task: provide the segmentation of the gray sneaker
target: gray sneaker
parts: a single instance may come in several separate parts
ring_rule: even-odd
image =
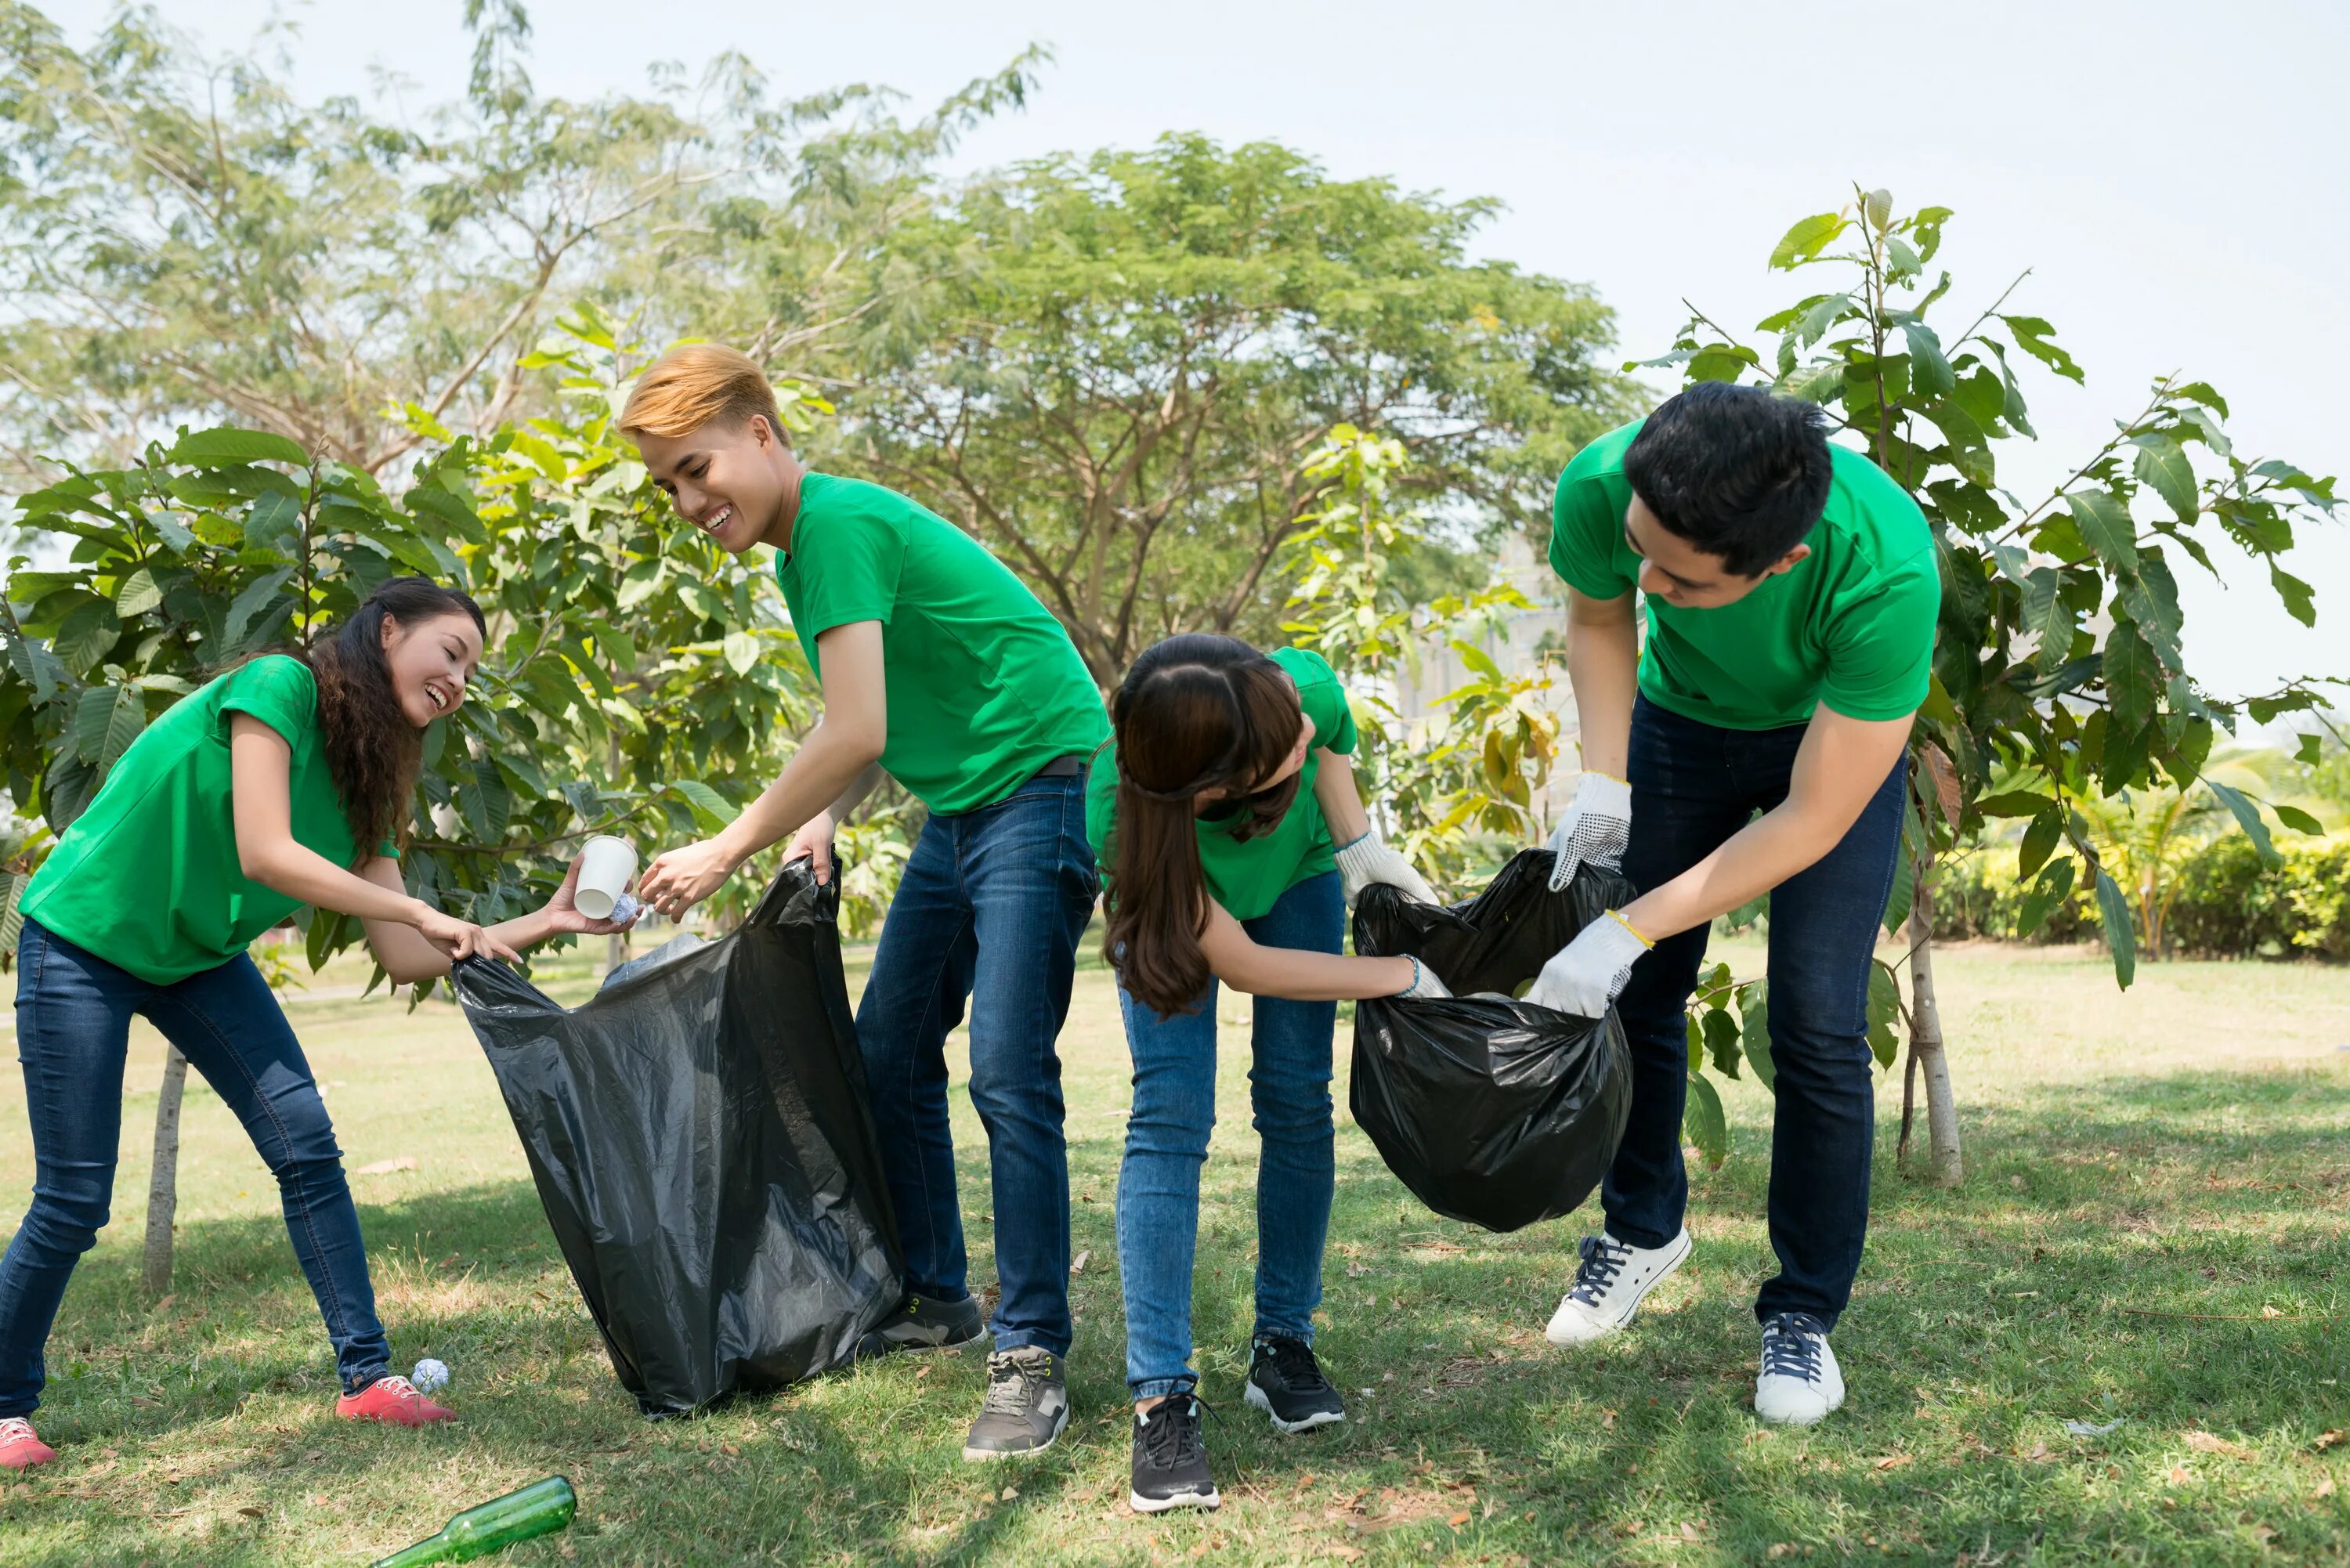
[[[868,1359],[898,1351],[936,1349],[963,1344],[978,1338],[985,1332],[984,1319],[977,1298],[967,1296],[960,1302],[943,1303],[935,1298],[910,1294],[897,1310],[861,1337],[857,1349],[857,1359]]]
[[[1052,1446],[1068,1423],[1069,1407],[1064,1360],[1041,1346],[1027,1345],[992,1354],[988,1360],[989,1386],[981,1414],[972,1427],[962,1456],[968,1461],[1038,1454]]]

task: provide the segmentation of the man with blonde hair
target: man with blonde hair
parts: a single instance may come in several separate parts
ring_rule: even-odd
[[[877,485],[808,470],[794,456],[761,367],[733,348],[692,344],[665,353],[636,383],[619,421],[681,516],[734,555],[774,545],[777,580],[824,696],[823,718],[772,784],[717,836],[660,855],[643,877],[644,901],[673,918],[714,891],[751,856],[782,839],[828,878],[832,827],[888,773],[930,809],[886,919],[857,1024],[909,1278],[906,1302],[866,1337],[859,1354],[934,1348],[975,1339],[984,1327],[969,1287],[949,1116],[945,1037],[969,1012],[970,1097],[989,1137],[998,1286],[988,1392],[962,1453],[970,1460],[1042,1451],[1066,1427],[1069,1207],[1057,1035],[1068,1006],[1076,953],[1098,889],[1083,814],[1086,762],[1109,732],[1098,691],[1064,628],[1014,576],[967,534],[910,499]]]

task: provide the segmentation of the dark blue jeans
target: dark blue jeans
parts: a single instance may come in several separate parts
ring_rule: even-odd
[[[1866,1040],[1866,1001],[1873,949],[1896,870],[1907,783],[1906,758],[1884,782],[1844,838],[1822,858],[1772,891],[1768,931],[1768,1012],[1776,1096],[1768,1209],[1768,1231],[1781,1271],[1758,1292],[1757,1318],[1789,1311],[1813,1314],[1833,1327],[1848,1300],[1865,1244],[1874,1134],[1873,1058]],[[1631,829],[1624,872],[1645,893],[1701,861],[1750,820],[1784,800],[1804,725],[1750,732],[1707,725],[1653,705],[1644,695],[1637,701],[1630,733]],[[1680,1147],[1688,1060],[1685,1011],[1706,952],[1707,925],[1661,941],[1637,963],[1617,1006],[1634,1059],[1634,1099],[1625,1137],[1602,1189],[1608,1233],[1646,1248],[1663,1247],[1681,1230],[1688,1192]]]
[[[142,1014],[174,1044],[236,1116],[278,1183],[288,1235],[325,1320],[345,1392],[355,1392],[387,1373],[390,1349],[376,1311],[360,1230],[331,1126],[312,1074],[279,1005],[248,956],[165,986],[142,981],[27,919],[18,948],[17,1033],[36,1159],[34,1200],[0,1264],[0,1417],[36,1410],[45,1380],[42,1351],[76,1264],[108,1220],[120,1135],[122,1085],[130,1018]]]
[[[1215,1116],[1217,983],[1211,980],[1195,1012],[1164,1020],[1120,990],[1119,1000],[1134,1067],[1134,1096],[1117,1198],[1117,1223],[1128,1334],[1128,1378],[1138,1400],[1195,1387],[1191,1316],[1201,1176]],[[1254,1333],[1311,1340],[1334,1189],[1334,1139],[1330,1085],[1336,1003],[1258,996],[1253,1002],[1251,1099],[1261,1146],[1255,1204],[1258,1237]],[[1251,938],[1263,946],[1331,953],[1342,951],[1345,909],[1339,877],[1333,871],[1292,887],[1262,918],[1242,922]]]
[[[971,1097],[989,1138],[999,1298],[993,1326],[998,1349],[1036,1345],[1065,1355],[1072,1339],[1068,1305],[1069,1205],[1063,1098],[1055,1043],[1068,1007],[1076,949],[1090,918],[1098,886],[1083,821],[1084,776],[1035,778],[1001,802],[955,815],[932,815],[920,834],[889,909],[858,1015],[858,1031],[911,1293],[952,1302],[968,1296],[968,1262],[957,1194],[944,1042],[970,1009]]]

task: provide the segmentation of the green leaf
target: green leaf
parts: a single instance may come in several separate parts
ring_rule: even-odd
[[[2262,866],[2273,871],[2282,864],[2282,856],[2274,847],[2269,830],[2257,805],[2237,789],[2208,778],[2201,781],[2230,811],[2251,841]]]
[[[2033,818],[2027,826],[2019,851],[2018,865],[2018,878],[2030,877],[2042,869],[2062,839],[2063,823],[2058,812],[2051,810]]]
[[[725,636],[722,646],[724,660],[738,677],[746,675],[759,660],[760,651],[757,638],[746,631],[736,631]]]
[[[2323,737],[2318,732],[2305,732],[2299,735],[2294,754],[2297,761],[2305,766],[2319,766],[2323,760]]]
[[[2310,584],[2286,572],[2272,562],[2271,566],[2272,585],[2288,613],[2303,626],[2314,626],[2314,589]]]
[[[1899,323],[1909,346],[1912,386],[1919,394],[1929,397],[1946,396],[1957,389],[1956,377],[1943,352],[1938,335],[1924,322],[1909,317]]]
[[[45,705],[54,699],[59,689],[70,677],[58,659],[41,640],[25,634],[8,639],[7,652],[8,662],[20,678],[34,688],[36,701]]]
[[[2300,808],[2278,803],[2271,803],[2271,808],[2284,826],[2304,835],[2323,835],[2325,829],[2318,819]]]
[[[102,685],[84,691],[76,707],[73,739],[77,753],[95,769],[100,779],[145,728],[145,710],[142,693],[127,687]]]
[[[2133,624],[2125,622],[2115,625],[2104,649],[2103,675],[2111,706],[2111,722],[2116,734],[2133,734],[2151,721],[2164,684],[2153,653]]]
[[[1702,1027],[1696,1014],[1688,1014],[1686,1020],[1688,1068],[1690,1075],[1695,1075],[1702,1071],[1705,1059]]]
[[[1767,980],[1753,981],[1746,988],[1741,1002],[1742,1047],[1749,1064],[1762,1085],[1775,1094],[1775,1064],[1772,1054],[1768,1022]]]
[[[1815,258],[1846,230],[1849,222],[1839,213],[1827,213],[1801,219],[1788,230],[1773,252],[1768,264],[1773,269],[1790,270]]]
[[[1922,410],[1924,416],[1941,431],[1949,447],[1951,464],[1971,483],[1987,487],[1994,483],[1995,464],[1984,430],[1965,410],[1946,400]]]
[[[1916,894],[1915,864],[1906,846],[1898,856],[1887,902],[1881,918],[1883,927],[1888,935],[1898,936],[1909,919]]]
[[[2050,796],[2031,791],[2008,791],[1983,796],[1977,803],[1978,809],[1985,815],[1999,817],[2032,817],[2054,809],[2056,804]]]
[[[110,605],[97,599],[80,605],[61,622],[51,645],[57,661],[76,675],[86,675],[111,650],[121,636],[121,626]]]
[[[2194,400],[2216,410],[2222,420],[2230,417],[2228,405],[2220,394],[2206,382],[2198,381],[2185,384],[2174,389],[2175,395]]]
[[[1899,1016],[1898,988],[1890,969],[1882,962],[1871,961],[1866,998],[1867,1033],[1871,1049],[1881,1067],[1890,1067],[1898,1055],[1898,1042],[1894,1026]]]
[[[311,459],[299,444],[281,435],[223,426],[182,436],[169,452],[168,462],[202,466],[226,462],[278,462],[299,467],[308,467]]]
[[[1714,1070],[1727,1078],[1738,1077],[1741,1059],[1739,1022],[1733,1014],[1722,1008],[1710,1008],[1703,1013],[1702,1025],[1707,1051]]]
[[[2020,906],[2016,927],[2016,937],[2020,940],[2035,933],[2052,910],[2072,893],[2075,872],[2075,862],[2069,857],[2045,867]]]
[[[1794,337],[1802,347],[1808,348],[1817,341],[1852,304],[1850,294],[1836,294],[1824,297],[1805,311],[1794,327]],[[1830,367],[1840,372],[1840,365]]]
[[[2046,320],[2035,317],[2002,315],[2000,319],[2006,325],[2019,348],[2051,369],[2054,373],[2080,383],[2085,383],[2085,374],[2066,350],[2051,341],[2054,329]]]
[[[480,845],[495,846],[504,841],[511,819],[512,795],[504,779],[491,758],[485,755],[472,760],[473,782],[457,791],[460,809]]]
[[[276,597],[294,574],[294,567],[281,568],[248,584],[232,602],[223,633],[223,647],[214,657],[224,659],[242,650],[244,632],[264,607]]]
[[[2134,438],[2138,450],[2133,465],[2136,477],[2167,501],[2181,522],[2192,524],[2200,513],[2200,497],[2192,466],[2183,450],[2166,434],[2151,432]]]
[[[2095,872],[2095,892],[2102,923],[2119,986],[2126,991],[2134,980],[2137,948],[2137,938],[2128,905],[2122,892],[2109,874],[2100,866]]]
[[[2102,491],[2069,492],[2064,498],[2085,542],[2107,568],[2119,574],[2136,572],[2137,562],[2135,525],[2126,508],[2111,493]]]
[[[1728,1136],[1726,1117],[1720,1096],[1710,1081],[1700,1074],[1691,1073],[1687,1081],[1683,1131],[1705,1161],[1709,1169],[1719,1169],[1728,1156]]]
[[[129,619],[155,607],[161,603],[162,594],[149,568],[142,566],[124,578],[118,589],[115,600],[115,612],[120,618]]]
[[[411,513],[421,519],[428,516],[445,524],[469,543],[478,545],[487,543],[487,534],[478,516],[462,497],[437,485],[420,485],[408,492],[405,500]]]
[[[707,784],[696,780],[671,781],[668,788],[689,804],[698,818],[710,820],[721,827],[733,822],[739,814],[739,810]]]
[[[2033,659],[2034,670],[2043,677],[2052,674],[2069,659],[2077,621],[2076,614],[2059,591],[2061,582],[2056,570],[2044,566],[2033,569],[2025,582],[2023,596],[2023,628],[2040,639]]]

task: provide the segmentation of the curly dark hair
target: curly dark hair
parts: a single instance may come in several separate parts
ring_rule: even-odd
[[[331,776],[362,858],[383,841],[399,837],[421,766],[421,734],[398,704],[383,648],[384,620],[412,628],[441,617],[464,613],[485,633],[484,615],[472,597],[421,576],[402,576],[382,582],[333,635],[300,655],[316,680],[320,722]]]

